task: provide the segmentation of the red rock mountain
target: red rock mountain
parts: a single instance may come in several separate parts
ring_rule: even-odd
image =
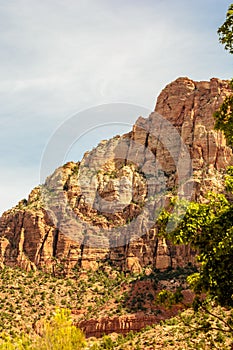
[[[138,271],[148,265],[161,269],[186,265],[189,262],[194,262],[195,253],[185,246],[176,247],[165,240],[157,237],[156,219],[160,209],[167,205],[171,196],[175,194],[190,200],[201,200],[208,190],[221,190],[225,168],[232,163],[232,152],[226,145],[225,139],[222,133],[214,130],[214,122],[213,113],[219,108],[225,97],[231,93],[228,82],[214,78],[207,82],[196,82],[186,78],[179,78],[167,86],[158,97],[155,110],[148,118],[139,117],[130,133],[101,142],[95,149],[85,154],[81,162],[76,163],[70,162],[60,167],[48,178],[43,186],[36,187],[30,194],[28,200],[23,200],[15,207],[5,212],[0,220],[0,263],[12,266],[17,265],[27,269],[39,268],[50,271],[61,262],[67,271],[75,266],[85,269],[97,269],[100,261],[107,261],[114,265],[120,266],[123,270]]]

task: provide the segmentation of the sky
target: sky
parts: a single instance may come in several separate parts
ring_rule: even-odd
[[[91,0],[0,0],[0,143],[1,161],[0,184],[0,213],[10,208],[23,198],[27,198],[32,188],[41,182],[41,163],[47,147],[54,134],[74,116],[96,106],[121,103],[134,106],[150,111],[154,109],[156,99],[162,88],[178,77],[187,76],[194,80],[208,80],[213,77],[228,79],[232,77],[232,58],[218,42],[217,29],[224,21],[226,12],[231,2],[230,0]],[[91,129],[84,117],[79,120],[84,134],[76,148],[66,153],[60,164],[68,160],[78,161],[84,151],[92,148],[102,139],[127,131],[138,117],[134,109],[130,109],[131,113],[121,118],[109,116],[109,125]],[[92,126],[99,123],[98,118],[92,121]]]

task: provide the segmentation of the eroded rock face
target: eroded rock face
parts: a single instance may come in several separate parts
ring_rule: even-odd
[[[136,332],[149,325],[155,324],[160,318],[153,315],[130,315],[128,316],[124,316],[108,318],[97,320],[95,319],[82,321],[76,324],[80,328],[85,333],[86,337],[95,337],[97,338],[108,334],[115,333],[126,334],[130,331]]]
[[[220,131],[214,130],[214,121],[213,114],[219,107],[222,103],[225,97],[229,95],[229,86],[227,81],[223,81],[215,78],[211,79],[210,82],[194,82],[187,78],[180,78],[169,85],[163,90],[158,99],[155,110],[161,114],[175,126],[179,131],[185,144],[189,149],[192,159],[193,171],[203,171],[205,167],[212,169],[214,168],[218,170],[224,169],[231,161],[232,154],[230,149],[226,145],[225,139]]]
[[[155,110],[148,118],[139,117],[130,133],[102,142],[90,152],[86,152],[81,162],[76,163],[70,162],[59,168],[47,179],[45,185],[34,189],[27,200],[22,201],[14,208],[4,213],[0,221],[0,249],[1,263],[21,266],[27,269],[41,268],[50,271],[56,267],[57,262],[62,263],[67,273],[74,265],[86,269],[98,269],[98,261],[107,260],[125,270],[140,272],[142,268],[149,265],[161,269],[186,265],[189,262],[194,263],[195,253],[188,247],[181,246],[175,247],[165,240],[157,237],[156,219],[160,209],[167,205],[171,196],[177,193],[189,199],[201,200],[208,190],[221,191],[223,184],[223,178],[226,167],[232,163],[232,153],[221,132],[215,131],[213,113],[231,92],[227,81],[223,81],[214,78],[209,82],[195,82],[187,78],[179,78],[164,89],[158,98]]]

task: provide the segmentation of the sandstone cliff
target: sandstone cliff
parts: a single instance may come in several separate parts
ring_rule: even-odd
[[[27,269],[41,268],[50,271],[62,262],[65,272],[75,266],[85,269],[97,269],[99,261],[107,261],[126,270],[138,272],[145,266],[150,265],[159,269],[186,265],[189,262],[194,262],[194,253],[186,246],[175,247],[163,239],[157,237],[156,219],[160,209],[167,205],[172,194],[189,199],[200,200],[209,189],[221,190],[225,168],[232,163],[232,152],[227,146],[222,133],[214,130],[213,112],[218,109],[225,97],[231,93],[228,82],[214,78],[209,82],[195,82],[187,78],[179,78],[164,89],[159,96],[153,113],[147,118],[139,117],[130,133],[102,142],[90,152],[86,152],[81,162],[76,163],[70,162],[59,168],[46,180],[45,184],[34,189],[30,194],[28,200],[23,200],[14,208],[5,212],[0,220],[0,256],[2,264],[17,265]]]

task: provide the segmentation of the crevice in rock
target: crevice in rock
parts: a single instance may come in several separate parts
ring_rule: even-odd
[[[127,167],[129,153],[131,145],[132,142],[133,144],[134,140],[133,139],[129,139],[129,144],[127,141],[128,146],[125,158],[123,163],[125,167],[126,165]]]
[[[20,238],[21,234],[21,233],[24,227],[25,211],[22,216],[21,222],[19,227],[17,230],[16,229],[12,238],[14,239],[10,240],[11,245],[13,249],[17,249],[17,257],[19,253],[19,244],[21,237]],[[17,223],[19,219],[19,214],[18,216],[18,218]],[[18,233],[19,231],[19,235]],[[24,247],[23,248],[24,250]]]
[[[158,238],[156,238],[155,241],[155,245],[153,255],[153,260],[156,267],[157,258],[158,244]]]
[[[195,95],[192,102],[191,113],[193,113],[192,128],[191,132],[192,138],[192,140],[190,146],[192,148],[194,143],[195,133],[196,120],[197,116],[196,115],[194,105],[195,107]]]
[[[145,150],[148,146],[149,134],[149,133],[146,134],[145,145]]]
[[[80,246],[80,257],[78,261],[78,265],[81,266],[81,265],[83,258],[85,243],[85,241],[83,241]]]
[[[179,128],[178,130],[180,131],[180,129],[182,126],[184,118],[185,107],[185,103],[182,107],[181,111],[179,115],[174,123],[174,127],[175,126]]]
[[[52,256],[55,257],[56,257],[57,249],[58,242],[59,236],[59,230],[56,228],[54,232],[53,241],[53,249]]]
[[[219,148],[217,147],[215,159],[214,166],[215,169],[217,169],[217,164],[219,153]]]
[[[167,246],[169,251],[170,265],[171,268],[173,268],[173,262],[172,258],[173,254],[172,253],[172,249],[169,241],[166,241]]]
[[[69,188],[68,183],[68,179],[63,186],[63,190],[67,192]]]
[[[207,160],[206,158],[207,164],[207,170],[209,169],[210,159],[210,143],[209,145],[210,141],[209,136],[209,131],[207,131],[207,137],[206,135],[207,139]]]
[[[47,232],[44,237],[40,248],[39,249],[39,250],[36,255],[35,259],[35,263],[38,264],[40,263],[41,256],[44,249],[44,246],[49,234],[49,232]]]

